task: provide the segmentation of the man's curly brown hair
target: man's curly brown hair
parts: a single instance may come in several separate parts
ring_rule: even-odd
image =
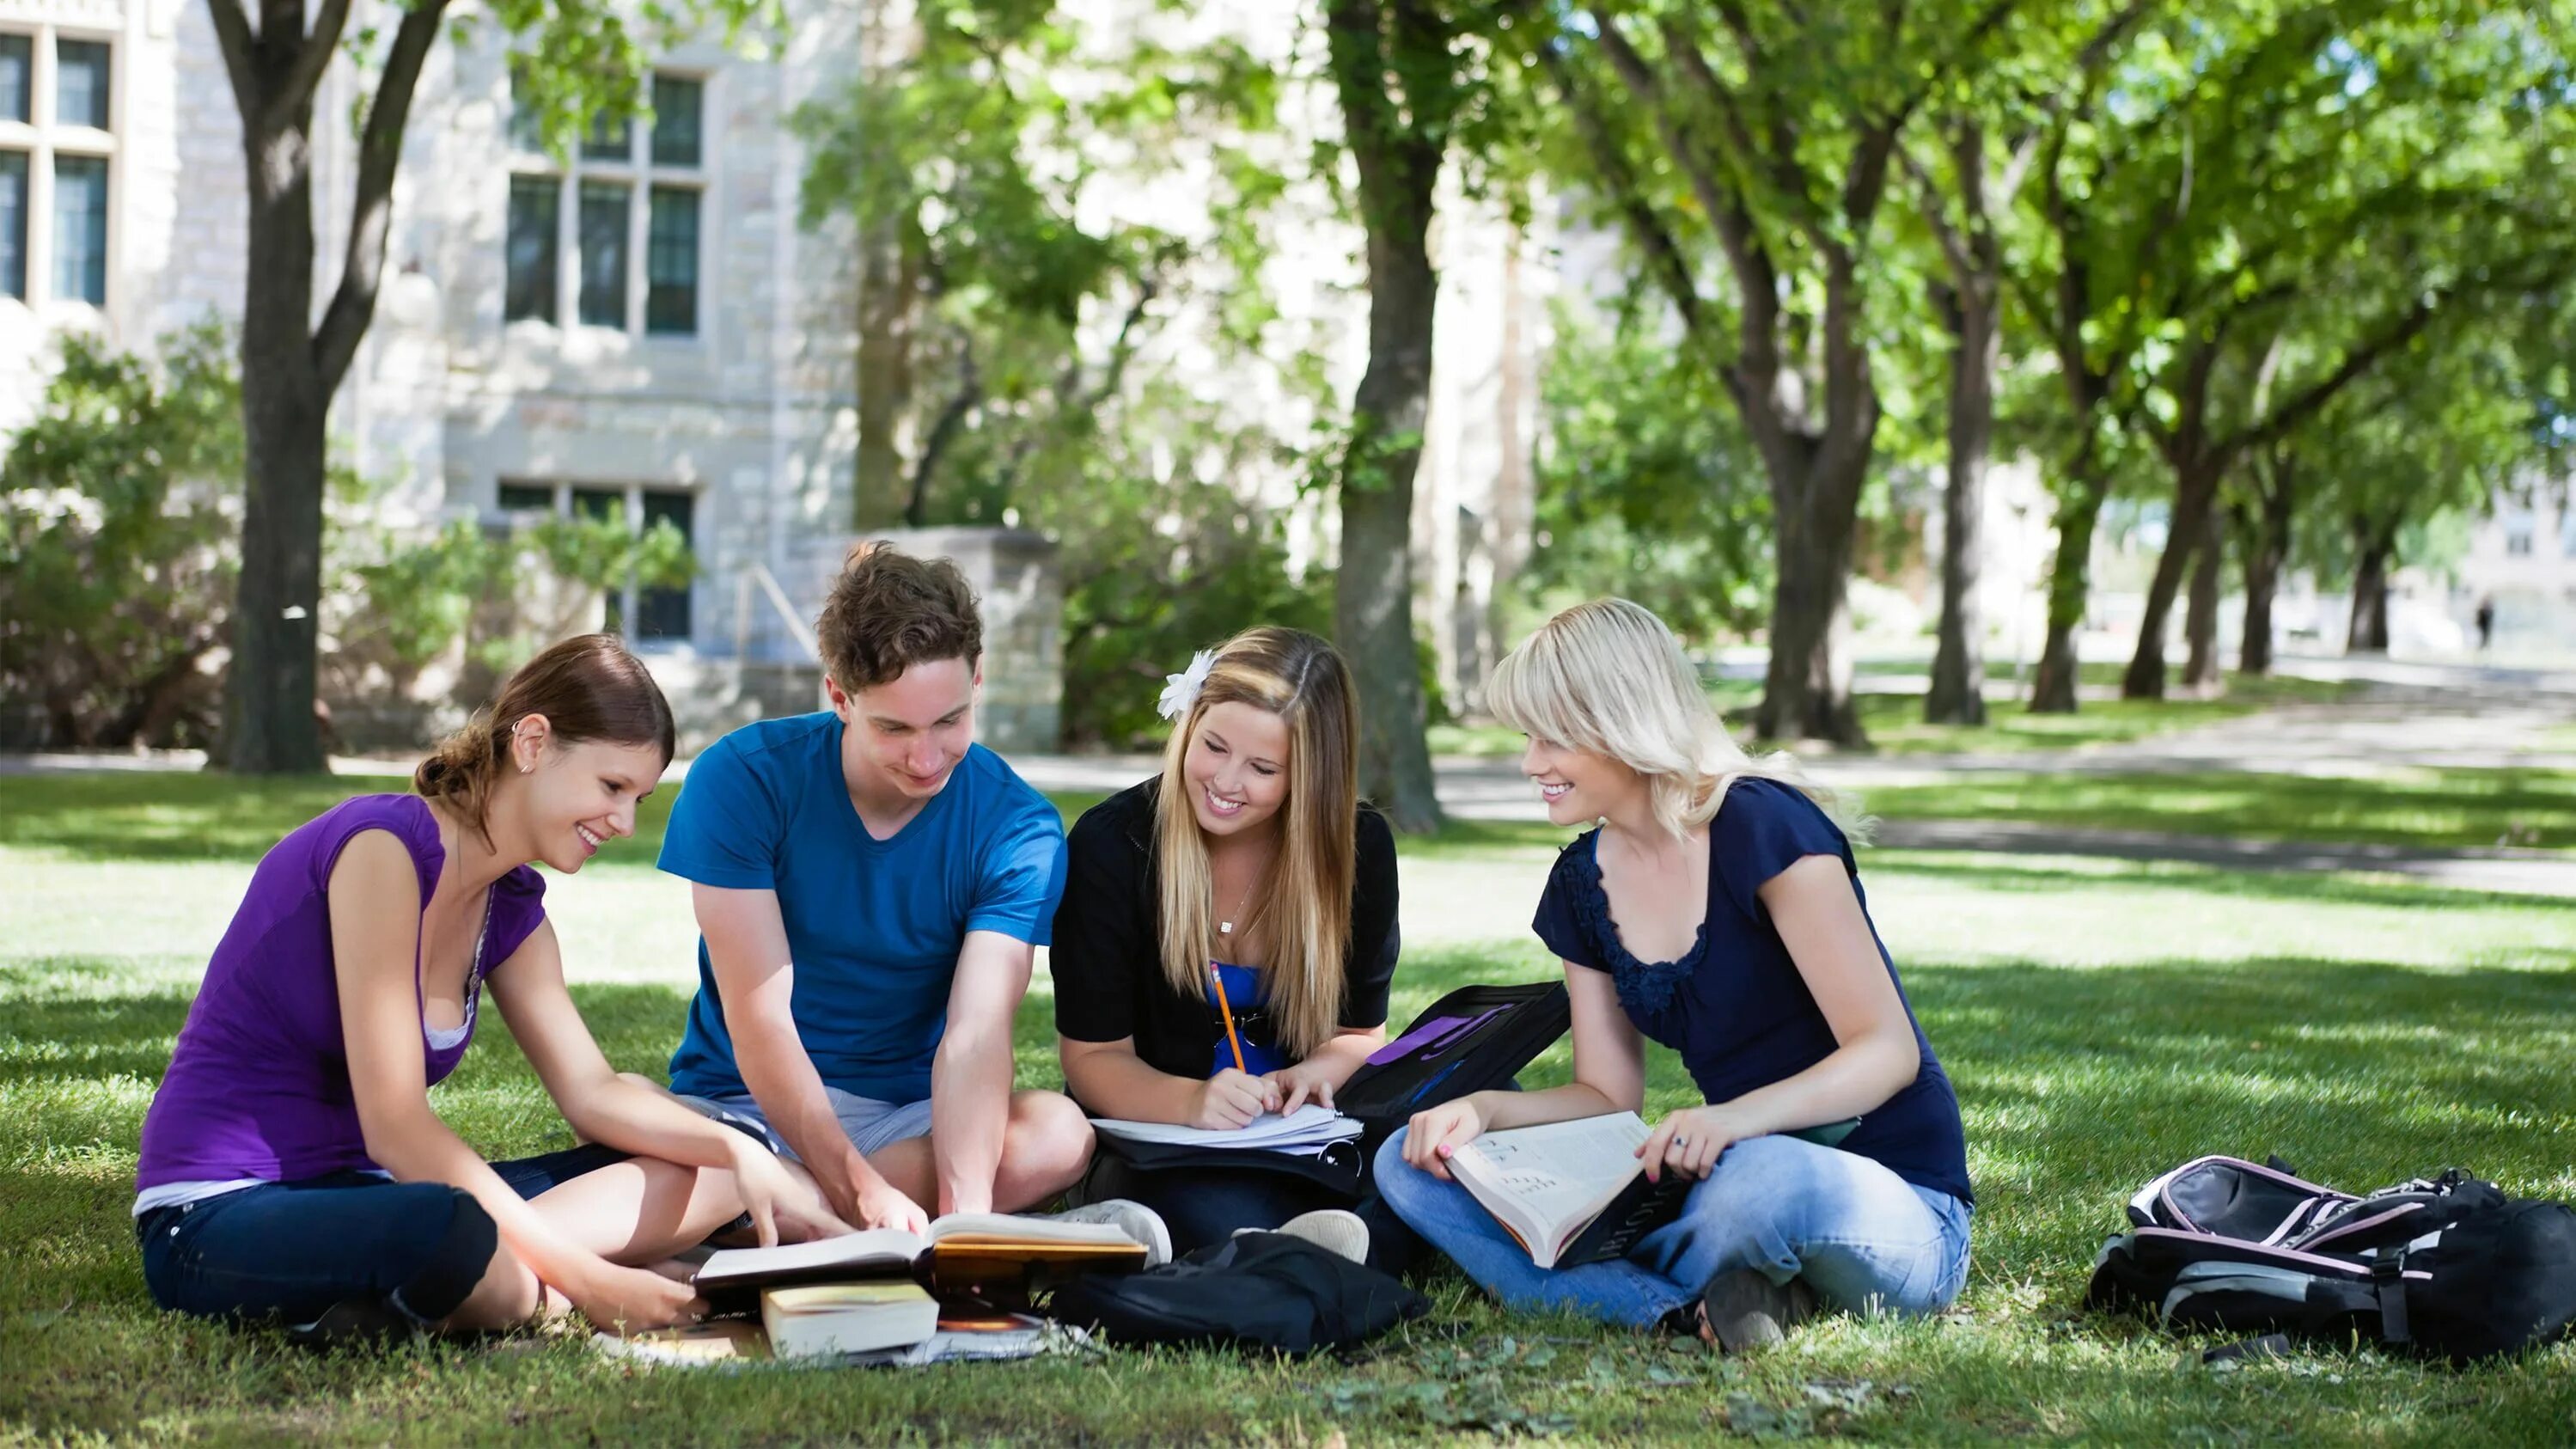
[[[981,654],[982,625],[973,589],[952,560],[913,558],[884,543],[864,542],[853,547],[825,602],[816,630],[821,661],[832,680],[848,693],[891,682],[913,665],[959,658],[975,665]]]

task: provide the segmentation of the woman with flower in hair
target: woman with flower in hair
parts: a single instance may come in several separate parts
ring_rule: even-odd
[[[1511,1308],[1577,1310],[1610,1322],[1695,1333],[1730,1351],[1769,1342],[1816,1310],[1924,1314],[1946,1307],[1966,1280],[1971,1196],[1960,1107],[1870,920],[1851,844],[1826,795],[1801,783],[1785,759],[1749,760],[1728,736],[1674,636],[1648,609],[1607,598],[1561,611],[1497,666],[1485,694],[1496,717],[1529,737],[1523,763],[1556,825],[1596,824],[1561,852],[1537,908],[1533,931],[1563,964],[1572,1006],[1573,1082],[1541,1092],[1477,1092],[1419,1113],[1377,1155],[1376,1181],[1402,1218]],[[1452,1155],[1485,1132],[1644,1109],[1647,1039],[1676,1051],[1702,1101],[1664,1114],[1637,1151],[1649,1178],[1678,1173],[1694,1182],[1676,1220],[1644,1236],[1625,1258],[1545,1270],[1448,1174]]]
[[[1086,811],[1068,837],[1068,883],[1055,922],[1051,960],[1062,1063],[1070,1094],[1095,1116],[1230,1129],[1313,1102],[1329,1107],[1337,1090],[1383,1041],[1390,986],[1398,954],[1396,860],[1389,825],[1357,800],[1357,706],[1346,663],[1326,641],[1300,630],[1265,626],[1245,631],[1169,678],[1160,711],[1174,722],[1161,773]],[[1293,1228],[1358,1260],[1401,1230],[1368,1198],[1355,1219],[1348,1194],[1295,1174],[1252,1166],[1224,1171],[1140,1172],[1104,1151],[1084,1192],[1142,1201],[1165,1217],[1177,1253],[1250,1229]]]
[[[146,1287],[163,1308],[220,1320],[277,1322],[307,1341],[501,1329],[568,1306],[603,1327],[650,1327],[693,1318],[700,1306],[684,1280],[658,1268],[748,1210],[762,1240],[846,1231],[763,1145],[613,1071],[573,1005],[535,862],[567,876],[633,827],[675,749],[673,718],[653,678],[615,637],[591,634],[552,646],[513,674],[494,703],[418,767],[413,793],[357,795],[295,829],[263,857],[209,967],[142,1128],[135,1217]],[[514,1161],[488,1162],[443,1121],[428,1094],[464,1057],[487,990],[547,1093],[586,1145]]]

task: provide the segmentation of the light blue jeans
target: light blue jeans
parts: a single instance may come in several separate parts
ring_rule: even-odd
[[[1781,1135],[1736,1142],[1690,1193],[1677,1219],[1643,1237],[1627,1258],[1555,1270],[1537,1268],[1523,1249],[1463,1188],[1412,1167],[1402,1159],[1408,1128],[1388,1140],[1374,1161],[1377,1189],[1397,1215],[1509,1308],[1527,1311],[1561,1309],[1640,1329],[1655,1326],[1667,1313],[1694,1303],[1717,1275],[1749,1265],[1779,1282],[1802,1276],[1826,1306],[1856,1312],[1931,1313],[1946,1307],[1965,1285],[1970,1207],[1948,1194],[1910,1184],[1872,1159]]]

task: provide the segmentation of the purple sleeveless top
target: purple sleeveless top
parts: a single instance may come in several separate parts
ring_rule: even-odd
[[[243,902],[216,949],[143,1125],[137,1186],[140,1191],[171,1182],[240,1180],[294,1181],[346,1170],[372,1170],[354,1103],[340,1017],[327,897],[328,880],[345,845],[361,831],[384,829],[403,842],[413,859],[423,903],[429,899],[445,862],[436,819],[426,801],[409,794],[353,797],[290,833],[259,862]],[[466,991],[468,1007],[463,1038],[440,1050],[423,1034],[427,1082],[435,1084],[451,1073],[468,1046],[483,974],[515,952],[543,918],[543,881],[531,868],[521,865],[492,887],[478,958]]]

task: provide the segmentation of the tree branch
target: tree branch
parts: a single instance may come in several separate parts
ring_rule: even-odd
[[[1560,49],[1550,45],[1540,46],[1540,59],[1559,92],[1600,175],[1599,185],[1616,198],[1623,220],[1682,321],[1686,332],[1706,346],[1712,343],[1704,325],[1705,311],[1688,263],[1674,235],[1643,190],[1626,155],[1611,135],[1598,105],[1584,88]]]
[[[341,278],[313,338],[315,363],[325,395],[337,389],[370,322],[379,290],[392,218],[392,194],[408,113],[426,57],[437,39],[447,0],[415,0],[397,30],[362,127],[350,232]]]
[[[252,61],[256,39],[243,0],[207,0],[223,59],[233,90],[237,107],[246,129],[254,127],[260,113],[258,84]]]
[[[321,8],[276,93],[267,98],[272,126],[283,123],[311,99],[335,53],[351,9],[350,0],[322,0]]]

